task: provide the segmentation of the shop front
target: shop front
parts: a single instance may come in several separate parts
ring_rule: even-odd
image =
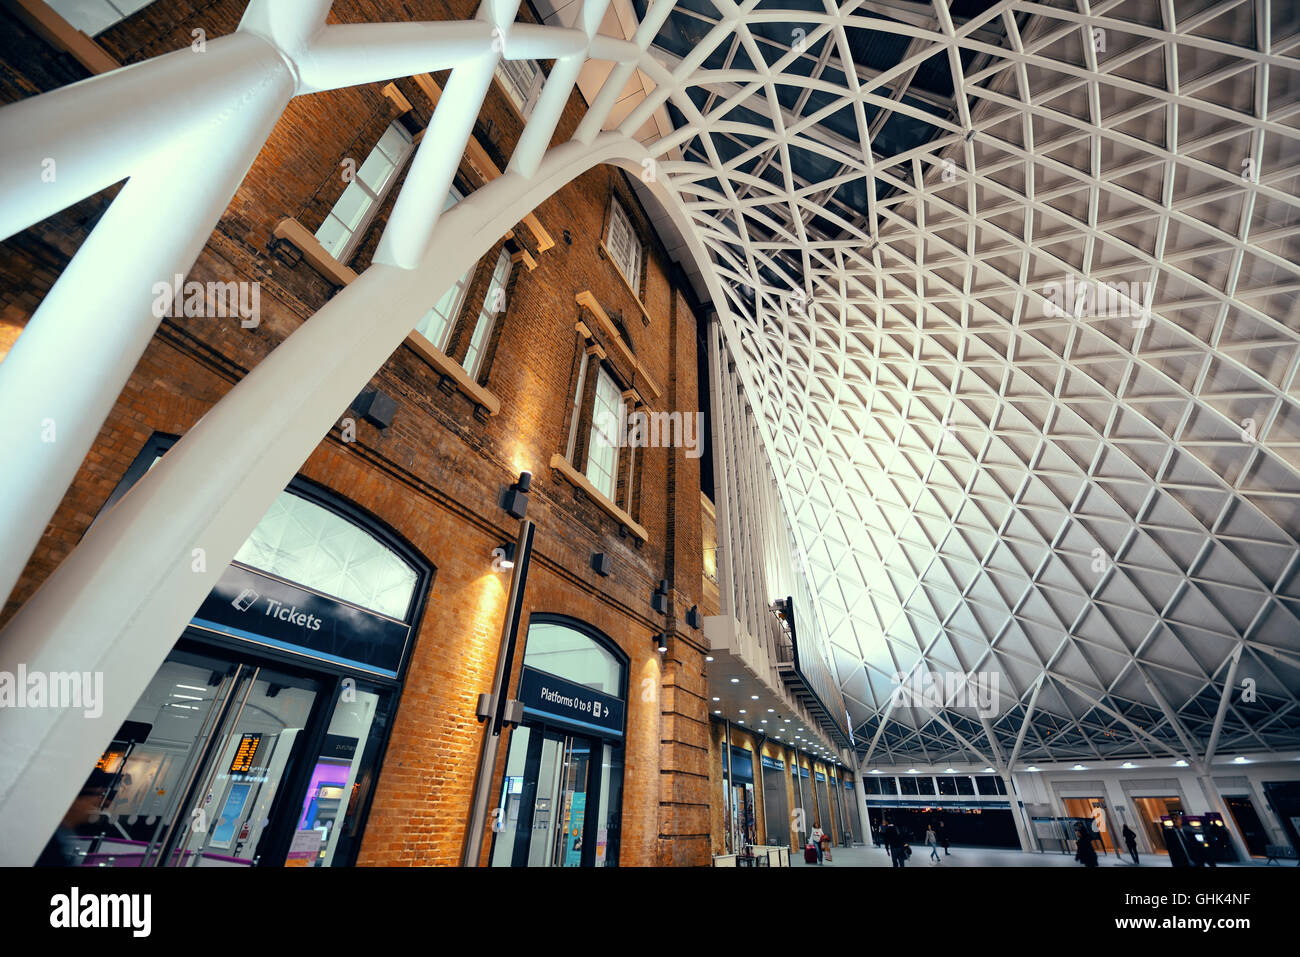
[[[862,831],[857,797],[854,782],[850,780],[844,780],[844,792],[845,812],[851,829],[852,839],[855,844],[863,843]]]
[[[491,866],[576,867],[610,867],[619,863],[623,777],[627,659],[614,643],[584,624],[557,616],[532,615],[516,697],[523,705],[524,722],[511,732],[501,792],[493,818]]]
[[[790,816],[785,780],[785,765],[783,761],[764,755],[760,758],[762,767],[765,832],[765,844],[775,846],[790,846],[791,840],[789,824]]]
[[[68,862],[91,866],[340,866],[354,861],[432,568],[391,532],[322,489],[296,478],[261,520],[156,673],[96,765],[74,809],[91,809],[64,822],[53,842]],[[159,437],[150,443],[109,502],[110,506],[163,452],[170,440]]]

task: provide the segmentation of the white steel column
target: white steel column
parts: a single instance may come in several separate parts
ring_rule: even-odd
[[[291,74],[267,44],[250,36],[245,40],[270,55],[260,85],[252,85],[238,104],[140,165],[41,303],[0,368],[0,446],[17,466],[0,471],[0,526],[6,546],[0,552],[0,597],[8,596],[156,328],[154,284],[188,272],[294,90]],[[25,191],[39,194],[39,184]]]
[[[375,264],[290,336],[233,389],[98,523],[0,635],[0,670],[101,672],[104,676],[103,716],[91,721],[79,711],[48,709],[0,709],[0,864],[28,864],[34,860],[92,766],[199,605],[261,517],[351,401],[441,293],[508,230],[556,190],[595,165],[612,161],[636,170],[646,151],[635,142],[610,132],[589,146],[572,142],[553,149],[532,181],[510,173],[477,190],[445,215],[417,270]],[[205,566],[194,564],[195,549],[203,549]]]

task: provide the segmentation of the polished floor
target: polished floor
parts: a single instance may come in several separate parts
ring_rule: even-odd
[[[1080,867],[1074,860],[1073,851],[1062,854],[1059,850],[1040,853],[1028,853],[1014,849],[952,846],[947,857],[940,848],[940,862],[933,862],[926,847],[913,845],[913,854],[904,868],[998,867]],[[832,848],[832,861],[824,862],[823,867],[891,867],[889,855],[883,848],[860,846],[850,848],[838,847]],[[1139,853],[1139,866],[1167,868],[1170,861],[1166,855],[1148,855]],[[1112,853],[1105,856],[1099,855],[1098,864],[1102,867],[1135,867],[1127,855],[1121,861]],[[1263,860],[1254,860],[1246,864],[1218,866],[1263,866]],[[792,867],[813,867],[800,860],[792,860]]]

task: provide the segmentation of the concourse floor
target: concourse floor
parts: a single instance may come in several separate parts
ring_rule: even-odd
[[[912,845],[913,854],[904,868],[999,867],[1082,867],[1074,860],[1073,852],[1048,851],[1041,853],[1028,853],[1015,849],[952,846],[947,857],[939,848],[940,862],[931,861],[928,847]],[[882,848],[859,845],[851,848],[837,847],[832,849],[833,860],[822,863],[821,867],[892,867],[888,852]],[[1167,855],[1149,855],[1139,853],[1139,867],[1170,867]],[[1117,859],[1113,853],[1106,855],[1099,854],[1098,863],[1100,867],[1134,867],[1130,858]],[[1251,861],[1244,864],[1220,864],[1219,867],[1264,866],[1264,861]],[[814,867],[792,857],[791,867]]]

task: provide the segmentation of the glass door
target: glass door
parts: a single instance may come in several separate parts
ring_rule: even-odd
[[[494,812],[492,866],[565,867],[608,866],[617,862],[617,782],[612,774],[594,772],[621,770],[621,750],[580,736],[542,727],[521,726],[513,731],[498,810]],[[601,781],[608,775],[612,794],[601,797]]]
[[[91,866],[250,866],[258,862],[260,844],[272,821],[280,787],[294,770],[292,759],[318,699],[319,682],[274,671],[252,662],[174,650],[153,678],[99,762],[57,834],[69,863]]]
[[[166,866],[203,866],[236,867],[258,863],[263,835],[271,824],[273,805],[291,771],[291,759],[303,749],[299,745],[319,693],[315,681],[290,677],[257,665],[239,664],[236,683],[217,733],[205,750],[182,807],[183,811],[172,823],[158,847],[158,859]]]

